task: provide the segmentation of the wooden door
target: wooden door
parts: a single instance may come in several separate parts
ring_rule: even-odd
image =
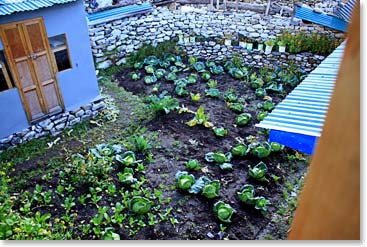
[[[41,18],[37,18],[21,22],[12,23],[1,26],[1,32],[6,54],[8,58],[12,72],[21,96],[29,120],[34,121],[44,117],[44,116],[57,113],[62,111],[62,102],[52,64],[51,55],[44,24]]]

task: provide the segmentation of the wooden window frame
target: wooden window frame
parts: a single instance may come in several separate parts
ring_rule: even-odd
[[[72,60],[70,54],[70,53],[67,36],[66,37],[66,33],[62,33],[62,34],[55,35],[50,37],[48,37],[48,41],[51,37],[60,36],[58,35],[63,35],[65,40],[65,45],[63,45],[59,47],[52,49],[50,45],[50,49],[53,55],[52,62],[55,72],[58,73],[66,71],[73,69],[73,65]],[[69,64],[70,68],[63,70],[59,71],[58,68],[55,53],[63,50],[66,50],[69,62]]]

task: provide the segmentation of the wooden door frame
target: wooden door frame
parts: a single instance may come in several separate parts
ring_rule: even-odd
[[[40,23],[40,30],[43,42],[45,43],[46,54],[50,71],[55,82],[55,90],[62,110],[65,110],[65,107],[58,80],[57,76],[56,76],[58,72],[57,68],[57,64],[54,55],[51,55],[51,50],[45,26],[43,17],[37,17],[19,21],[11,22],[3,24],[0,24],[0,35],[4,37],[4,28],[8,26],[20,25],[21,32],[20,35],[23,44],[26,44],[25,49],[28,54],[30,54],[30,41],[25,34],[24,23]],[[9,65],[10,71],[14,79],[15,84],[21,97],[21,100],[27,116],[29,122],[33,122],[39,120],[37,119],[32,121],[32,115],[27,103],[23,91],[19,88],[21,88],[20,79],[18,76],[17,70],[11,53],[10,48],[8,41],[3,39],[4,53]],[[45,113],[46,111],[45,116],[48,116],[49,114],[45,107],[46,107],[45,102],[47,102],[43,87],[40,83],[34,66],[33,61],[31,61],[32,65],[30,71],[34,83],[37,87],[37,94],[40,102],[41,108]]]

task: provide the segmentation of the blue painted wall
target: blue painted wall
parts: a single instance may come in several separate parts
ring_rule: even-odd
[[[59,72],[57,76],[66,111],[75,109],[100,97],[90,45],[86,17],[82,0],[62,5],[57,5],[50,7],[28,12],[22,12],[8,16],[0,16],[0,24],[43,16],[48,37],[66,33],[72,65],[72,69]],[[11,89],[0,93],[0,123],[0,138],[5,137],[15,132],[23,129],[29,125],[25,117],[25,113],[19,97]],[[11,105],[11,110],[4,109]],[[17,98],[10,101],[11,96]],[[4,122],[3,119],[9,119]]]

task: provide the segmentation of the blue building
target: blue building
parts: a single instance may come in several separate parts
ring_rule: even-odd
[[[100,98],[91,49],[85,13],[82,0],[0,0],[0,139],[26,128],[59,113],[71,111]]]

